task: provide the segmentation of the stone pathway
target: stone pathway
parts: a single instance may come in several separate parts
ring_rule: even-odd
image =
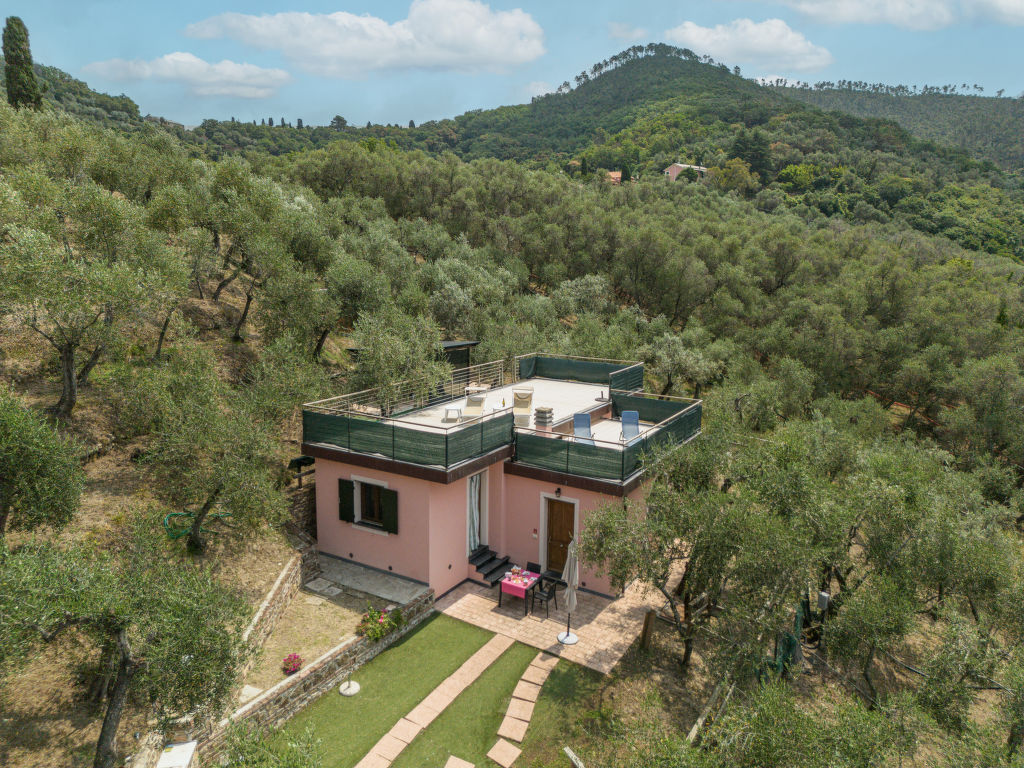
[[[504,719],[498,731],[499,740],[487,755],[504,768],[509,768],[520,755],[522,751],[508,740],[521,743],[525,737],[540,691],[549,674],[558,662],[558,657],[541,652],[535,658],[523,674],[513,693]]]
[[[500,634],[493,637],[467,660],[461,666],[393,727],[389,733],[384,735],[363,759],[357,764],[356,768],[388,768],[408,744],[443,711],[503,653],[514,643],[513,639]],[[453,763],[450,759],[448,764],[458,766],[459,762]]]

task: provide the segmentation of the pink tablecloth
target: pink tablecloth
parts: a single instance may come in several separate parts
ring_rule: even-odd
[[[527,591],[534,585],[539,578],[539,574],[523,571],[518,576],[508,577],[501,580],[500,587],[502,592],[520,598],[525,599]]]

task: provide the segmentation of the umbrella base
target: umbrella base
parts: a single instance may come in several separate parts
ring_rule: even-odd
[[[340,686],[339,691],[340,694],[348,697],[353,696],[360,691],[360,687],[359,683],[351,681],[347,681]]]
[[[578,641],[578,637],[574,633],[570,632],[564,632],[559,634],[557,638],[560,643],[566,645],[575,645]]]

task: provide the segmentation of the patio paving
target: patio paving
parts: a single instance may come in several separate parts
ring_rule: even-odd
[[[321,572],[320,576],[305,585],[308,589],[331,597],[330,591],[335,590],[334,595],[344,590],[352,594],[378,597],[400,606],[410,602],[428,589],[425,585],[414,582],[389,573],[385,573],[348,561],[328,556],[324,553],[320,553],[319,560]]]
[[[572,615],[572,629],[580,641],[571,647],[560,644],[556,636],[565,631],[567,615],[564,609],[563,590],[559,589],[559,608],[551,607],[550,618],[545,618],[544,611],[524,617],[522,605],[518,600],[507,600],[499,607],[497,589],[466,583],[436,601],[435,608],[450,616],[607,674],[611,671],[641,632],[645,615],[648,610],[660,608],[664,600],[657,592],[644,596],[637,586],[628,587],[622,597],[614,600],[579,591],[577,609]]]

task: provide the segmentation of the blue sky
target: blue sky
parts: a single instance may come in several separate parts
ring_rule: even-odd
[[[29,28],[35,60],[64,69],[100,90],[131,95],[143,111],[194,125],[205,117],[249,119],[271,117],[322,125],[339,113],[355,124],[418,122],[455,115],[467,110],[523,102],[633,43],[669,42],[741,67],[746,76],[782,76],[809,81],[847,79],[913,84],[978,83],[990,94],[1002,88],[1014,96],[1024,90],[1024,0],[645,0],[621,1],[531,0],[289,0],[134,2],[125,1],[13,0],[4,13],[20,15]]]

